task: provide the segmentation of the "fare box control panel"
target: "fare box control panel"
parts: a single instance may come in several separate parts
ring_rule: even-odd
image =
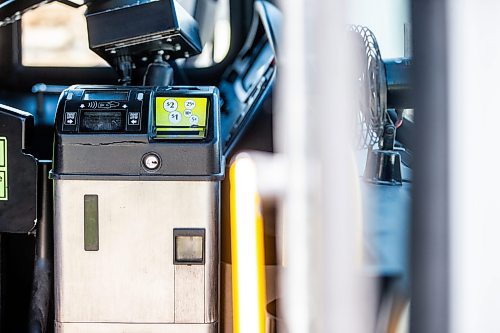
[[[211,132],[209,123],[213,112],[213,90],[200,88],[196,90],[192,88],[162,87],[137,87],[75,86],[68,89],[62,100],[63,109],[57,120],[60,131],[65,134],[147,134],[153,140],[205,140]]]

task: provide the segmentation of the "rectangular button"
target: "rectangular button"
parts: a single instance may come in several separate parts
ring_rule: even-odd
[[[181,262],[203,262],[203,238],[200,236],[176,236],[176,261]]]
[[[185,264],[189,265],[196,264],[204,264],[204,255],[205,229],[174,229],[174,264]]]
[[[128,125],[135,126],[139,126],[140,124],[140,112],[129,112],[128,115]]]
[[[7,171],[8,171],[7,164],[7,155],[8,151],[7,144],[7,137],[0,137],[0,201],[8,200],[8,178]]]
[[[67,112],[63,115],[65,115],[65,125],[71,125],[69,126],[76,125],[77,112]]]
[[[84,195],[84,247],[85,251],[99,251],[99,243],[98,206],[98,195]]]
[[[6,167],[7,155],[7,138],[5,137],[0,137],[0,168],[2,168]]]
[[[0,171],[0,200],[7,200],[7,185],[6,172],[4,171]]]

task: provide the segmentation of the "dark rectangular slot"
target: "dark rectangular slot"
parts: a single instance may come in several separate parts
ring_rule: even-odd
[[[87,100],[104,101],[128,101],[128,97],[129,93],[128,91],[86,91],[83,100]]]
[[[125,119],[123,110],[93,111],[89,111],[85,110],[81,113],[80,122],[80,132],[119,132],[124,131],[125,127]]]
[[[85,195],[84,198],[84,247],[85,251],[99,251],[99,235],[98,212],[98,195]]]
[[[157,135],[162,136],[175,136],[173,135],[180,136],[199,136],[203,133],[201,131],[197,131],[195,130],[193,131],[157,131]]]

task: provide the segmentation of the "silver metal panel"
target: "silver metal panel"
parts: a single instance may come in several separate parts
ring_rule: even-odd
[[[173,228],[206,228],[206,262],[203,266],[205,277],[218,277],[218,211],[219,182],[102,181],[57,180],[55,188],[55,271],[56,317],[57,322],[92,323],[174,323],[174,303]],[[84,251],[83,226],[83,198],[85,194],[99,195],[99,251]],[[212,322],[217,320],[217,290],[213,290],[213,284],[218,285],[218,279],[204,285],[205,303],[205,314],[201,318],[201,323],[205,317]],[[157,332],[156,328],[145,325],[140,332]],[[93,332],[95,327],[91,325],[84,332]],[[130,332],[119,327],[118,332]],[[96,332],[105,331],[96,328]],[[171,332],[185,332],[175,330]]]
[[[204,267],[199,265],[177,265],[175,268],[175,323],[200,323],[204,322],[204,306],[205,302],[204,295]]]
[[[164,332],[173,333],[218,333],[218,327],[217,323],[207,324],[139,324],[107,323],[56,323],[56,331],[62,333],[166,333]]]

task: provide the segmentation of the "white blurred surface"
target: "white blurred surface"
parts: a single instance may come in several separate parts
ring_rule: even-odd
[[[500,213],[498,206],[500,179],[497,174],[500,160],[498,153],[498,130],[500,123],[500,116],[498,98],[498,76],[500,72],[500,45],[497,41],[498,33],[498,15],[500,11],[500,2],[496,0],[475,1],[465,0],[453,0],[448,3],[449,66],[450,158],[450,175],[451,285],[451,327],[450,331],[455,333],[476,332],[500,332],[500,266],[498,258],[500,251]]]
[[[357,87],[354,77],[356,61],[346,29],[346,15],[351,2],[346,0],[311,1],[304,0],[281,1],[285,19],[283,52],[280,62],[279,94],[276,112],[276,139],[278,151],[284,154],[284,162],[287,168],[285,194],[280,220],[283,224],[285,248],[284,265],[284,314],[289,333],[328,332],[345,332],[354,333],[371,332],[373,328],[374,308],[373,287],[366,277],[362,258],[360,188],[358,180],[351,133]]]

